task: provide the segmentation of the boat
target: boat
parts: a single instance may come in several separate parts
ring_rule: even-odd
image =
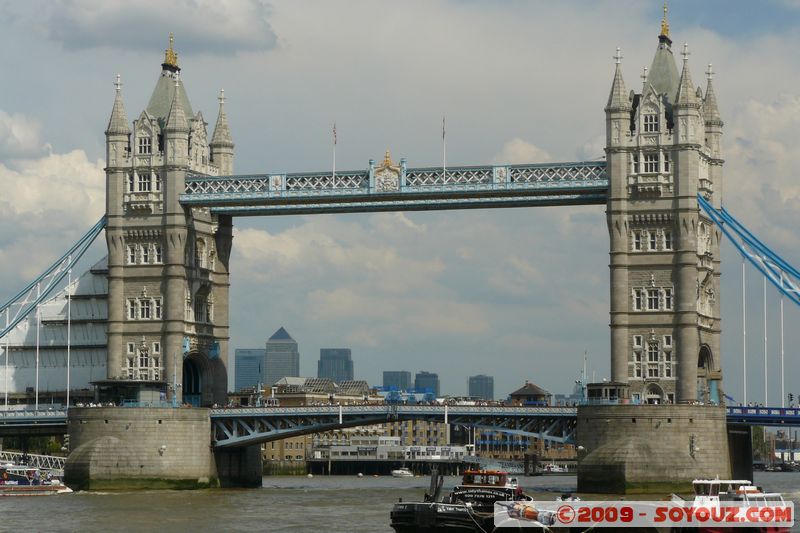
[[[0,466],[0,496],[41,496],[68,493],[73,491],[67,487],[58,479],[53,477],[47,472],[35,467],[7,464]]]
[[[400,469],[392,470],[390,474],[394,477],[402,478],[413,477],[414,477],[414,474],[407,468],[398,468]]]
[[[554,463],[550,463],[543,466],[541,470],[541,474],[564,474],[568,473],[568,469],[564,466],[558,465]]]
[[[396,533],[433,533],[437,532],[458,533],[470,533],[494,530],[494,502],[532,501],[531,497],[525,494],[515,478],[509,476],[508,472],[492,470],[468,470],[464,472],[461,483],[455,486],[450,494],[440,499],[443,477],[434,469],[431,476],[430,492],[425,494],[423,502],[397,502],[390,513],[392,527]]]
[[[691,507],[717,508],[721,506],[728,507],[732,505],[743,507],[738,512],[740,521],[745,521],[745,511],[746,507],[773,506],[781,506],[786,503],[781,493],[765,492],[748,480],[702,479],[695,479],[693,483],[694,496],[692,500],[688,501],[676,494],[671,494],[671,501],[683,504],[691,503]],[[741,527],[701,527],[696,530],[705,533],[730,533],[743,530]],[[747,529],[750,530],[773,533],[788,533],[792,528],[772,526],[766,526],[761,528]]]

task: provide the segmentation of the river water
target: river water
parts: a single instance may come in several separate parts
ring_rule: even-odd
[[[175,491],[88,492],[37,498],[0,498],[0,531],[102,532],[115,531],[160,533],[181,532],[314,532],[371,533],[390,532],[389,515],[392,506],[400,497],[405,501],[420,500],[429,483],[429,478],[317,476],[311,479],[304,477],[264,477],[262,489]],[[554,500],[558,495],[576,489],[575,476],[520,477],[521,485],[539,499]],[[800,473],[759,473],[755,477],[755,482],[770,491],[779,491],[800,506]],[[458,478],[450,477],[445,480],[445,491],[458,482]]]

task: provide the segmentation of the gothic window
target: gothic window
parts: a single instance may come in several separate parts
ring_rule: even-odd
[[[649,231],[648,234],[648,250],[651,251],[656,251],[657,249],[657,235],[656,231]]]
[[[641,251],[642,249],[642,236],[641,232],[637,231],[633,231],[633,250],[636,251]]]
[[[133,172],[129,172],[127,176],[127,191],[130,192],[135,192],[135,179],[134,174]]]
[[[140,302],[140,318],[144,320],[149,320],[151,317],[151,301],[143,298]]]
[[[647,309],[652,311],[653,310],[659,310],[659,289],[647,289]]]
[[[666,250],[672,250],[672,236],[671,231],[663,231],[662,235],[663,241],[663,249]]]
[[[161,319],[162,317],[162,302],[161,298],[158,298],[153,300],[153,317],[156,319]]]
[[[632,165],[634,175],[639,173],[639,156],[637,155],[633,155],[632,158]]]
[[[670,154],[669,152],[665,152],[663,153],[664,159],[664,172],[668,172],[667,173],[671,171],[671,163]]]
[[[641,311],[643,307],[643,293],[642,289],[634,289],[633,300],[633,307],[635,311]]]
[[[135,363],[134,356],[132,355],[127,357],[126,366],[126,374],[128,379],[135,379]]]
[[[149,264],[150,262],[150,247],[148,244],[144,244],[141,248],[141,262],[144,264]]]
[[[205,243],[203,239],[197,239],[195,249],[195,265],[200,268],[206,268],[205,255]]]
[[[659,132],[659,125],[658,114],[644,114],[644,132],[648,133]]]
[[[657,153],[649,153],[644,155],[644,173],[657,173],[659,165],[659,158]]]
[[[160,244],[155,244],[154,247],[154,261],[156,264],[160,264],[164,261],[163,260],[162,248]]]
[[[151,154],[152,152],[151,137],[138,137],[138,154]]]
[[[151,177],[149,172],[140,172],[138,175],[138,188],[139,192],[151,192]]]
[[[137,299],[129,299],[127,303],[127,315],[129,320],[136,320],[137,316]]]
[[[196,298],[194,309],[194,321],[197,322],[202,322],[202,323],[206,322],[206,308],[205,303],[202,298]]]
[[[136,264],[137,255],[136,250],[136,245],[131,244],[127,246],[127,264],[131,265]]]
[[[648,353],[647,376],[649,378],[655,378],[659,377],[659,368],[658,364],[659,358],[659,348],[657,343],[650,343],[648,347]]]
[[[154,174],[153,186],[153,190],[156,192],[161,192],[162,182],[161,176],[158,172]]]
[[[672,310],[673,306],[673,292],[671,288],[663,288],[664,302],[664,310]]]

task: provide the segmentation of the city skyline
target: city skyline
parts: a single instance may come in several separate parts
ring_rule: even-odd
[[[614,49],[622,47],[622,69],[629,88],[636,88],[642,67],[650,64],[657,42],[660,2],[558,2],[353,4],[244,2],[221,7],[228,24],[187,2],[176,2],[170,22],[159,21],[155,4],[106,4],[87,11],[81,2],[8,4],[0,15],[1,43],[27,52],[1,58],[4,71],[18,73],[4,85],[0,107],[0,182],[4,191],[0,255],[12,259],[0,263],[0,299],[7,298],[26,284],[101,216],[104,198],[104,132],[111,108],[115,75],[120,72],[127,109],[143,110],[158,74],[168,34],[172,30],[192,108],[214,118],[218,90],[224,86],[238,173],[317,170],[331,168],[332,124],[338,122],[338,168],[363,168],[389,148],[394,158],[407,157],[410,165],[441,165],[441,121],[446,114],[448,164],[514,163],[591,159],[601,156],[604,136],[603,109],[612,80]],[[589,351],[589,376],[608,377],[608,250],[603,207],[236,219],[231,282],[231,348],[262,345],[263,324],[286,324],[310,353],[331,343],[350,346],[360,355],[358,376],[377,384],[385,367],[426,368],[441,374],[443,390],[460,390],[474,367],[494,375],[497,390],[514,390],[522,375],[566,393],[581,371],[584,349]],[[730,3],[670,1],[670,25],[676,44],[689,42],[691,73],[699,84],[710,61],[724,126],[725,205],[792,264],[800,264],[800,239],[793,229],[800,202],[796,177],[800,123],[800,72],[795,54],[799,14],[797,2]],[[741,397],[741,258],[725,243],[722,251],[723,381],[726,393]],[[748,270],[748,397],[763,399],[761,281]],[[768,305],[770,397],[777,404],[777,299],[771,290]],[[800,343],[799,310],[787,305],[786,346]],[[408,79],[429,80],[425,94],[404,89]],[[300,361],[300,375],[315,375],[314,357]],[[389,34],[363,20],[394,20]],[[800,361],[787,357],[786,375],[800,374]],[[478,25],[486,29],[479,40],[464,29]],[[105,251],[97,245],[89,262],[98,261]],[[399,37],[413,27],[414,42]],[[126,27],[142,28],[132,38]]]

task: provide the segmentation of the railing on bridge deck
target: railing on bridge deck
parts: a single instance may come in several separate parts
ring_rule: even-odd
[[[67,414],[67,409],[43,409],[37,410],[0,410],[0,427],[5,426],[25,426],[48,425],[59,425],[66,424]]]
[[[390,210],[413,210],[538,205],[605,204],[608,185],[605,160],[546,164],[482,166],[444,168],[408,168],[402,160],[395,180],[376,175],[374,166],[364,171],[303,173],[226,176],[191,176],[186,179],[185,191],[179,199],[183,205],[210,207],[213,212],[235,215],[271,215],[322,212],[356,212]]]
[[[727,409],[727,417],[728,423],[740,423],[748,425],[761,426],[800,426],[800,408],[763,407],[741,406],[729,406]]]
[[[49,470],[63,470],[66,459],[66,457],[32,454],[20,452],[6,451],[0,450],[0,464],[11,463],[17,465],[24,465]]]

